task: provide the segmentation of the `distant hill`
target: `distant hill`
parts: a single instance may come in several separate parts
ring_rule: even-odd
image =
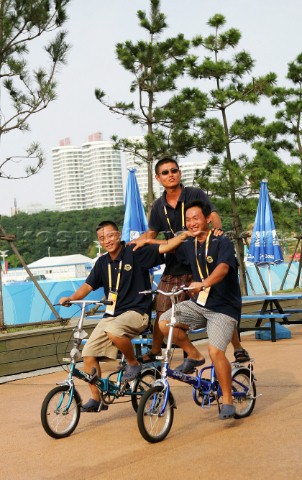
[[[114,220],[122,229],[124,218],[124,205],[116,207],[108,207],[101,209],[94,209],[64,212],[53,212],[47,211],[29,215],[24,213],[20,213],[12,217],[0,216],[0,223],[8,234],[15,234],[17,238],[16,243],[17,247],[27,264],[49,255],[53,256],[68,255],[78,253],[94,258],[97,252],[95,229],[100,222],[107,219]],[[302,218],[296,205],[292,203],[271,200],[273,214],[278,235],[286,254],[292,253],[295,241],[288,241],[287,239],[302,231]],[[251,230],[256,214],[258,198],[243,198],[239,204],[240,215],[242,222],[243,230]],[[222,219],[224,231],[232,230],[232,219],[230,215],[230,199],[213,198],[211,199]],[[10,254],[8,258],[10,268],[20,266],[19,262],[15,255]],[[0,241],[0,250],[6,250],[10,247],[6,242]]]
[[[29,215],[24,213],[20,213],[12,217],[0,216],[0,222],[7,234],[16,234],[16,246],[27,264],[49,255],[54,256],[58,256],[79,253],[94,258],[99,250],[94,242],[96,241],[95,228],[103,220],[112,220],[122,227],[124,216],[124,205],[114,207],[108,207],[101,209],[93,209],[77,211],[61,212],[55,212],[47,211]],[[21,266],[15,255],[11,254],[7,258],[10,268]],[[9,249],[8,243],[1,241],[0,244],[0,249],[5,250]]]

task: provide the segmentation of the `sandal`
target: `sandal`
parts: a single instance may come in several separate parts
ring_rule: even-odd
[[[98,412],[102,410],[108,410],[108,405],[104,404],[103,402],[97,401],[91,398],[92,399],[89,399],[87,403],[81,406],[81,412]]]
[[[121,380],[122,382],[126,381],[130,381],[134,380],[142,368],[140,364],[138,365],[126,365],[124,374],[123,375]]]
[[[224,404],[223,404],[220,411],[219,415],[219,419],[224,420],[226,419],[233,418],[235,414],[235,409],[234,405]]]
[[[205,359],[198,360],[192,359],[187,357],[182,364],[175,368],[175,372],[176,371],[187,374],[192,373],[196,367],[203,365],[205,363]]]
[[[234,355],[236,362],[241,363],[247,362],[250,361],[250,357],[248,353],[245,349],[241,348],[234,351]]]

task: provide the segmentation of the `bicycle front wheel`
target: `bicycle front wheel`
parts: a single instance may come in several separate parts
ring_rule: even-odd
[[[235,419],[243,418],[249,416],[252,412],[254,408],[256,401],[256,387],[254,379],[251,375],[250,370],[242,368],[238,370],[233,374],[232,379],[232,387],[233,403],[235,407]]]
[[[56,439],[67,437],[75,430],[80,418],[80,412],[81,400],[80,396],[75,389],[72,396],[68,385],[61,385],[50,391],[46,396],[42,404],[41,411],[41,420],[43,428],[48,435]]]
[[[172,397],[170,394],[169,396],[165,410],[163,412],[162,410],[164,403],[165,392],[162,386],[155,386],[145,392],[139,403],[137,414],[138,427],[140,432],[144,439],[151,443],[156,443],[162,441],[168,434],[173,424],[174,412],[174,402]]]
[[[161,377],[160,373],[157,369],[153,368],[154,369],[149,369],[144,371],[139,375],[135,381],[134,386],[132,392],[131,400],[134,411],[137,412],[139,402],[143,394],[148,390],[149,390],[154,382]]]

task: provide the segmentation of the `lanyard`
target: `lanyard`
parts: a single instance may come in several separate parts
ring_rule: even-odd
[[[116,278],[116,283],[115,292],[118,292],[119,285],[121,276],[122,266],[122,259],[119,263],[117,279]],[[109,264],[108,262],[108,275],[109,291],[112,291],[112,264]]]
[[[175,237],[175,233],[172,228],[169,217],[168,216],[167,210],[165,204],[164,207],[164,211],[166,218],[168,224],[171,232]],[[181,202],[181,211],[182,221],[182,225],[181,229],[184,230],[185,228],[184,210],[184,202]]]
[[[208,233],[206,241],[205,250],[205,263],[207,276],[209,276],[209,274],[207,262],[207,256],[209,244],[209,240],[211,235],[211,229]],[[200,265],[198,260],[197,251],[197,247],[198,241],[196,236],[195,238],[195,254],[196,262],[198,270],[201,279],[202,281],[204,277],[203,276]]]

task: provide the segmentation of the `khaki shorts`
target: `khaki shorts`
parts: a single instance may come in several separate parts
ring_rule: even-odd
[[[117,337],[123,337],[124,335],[130,338],[134,338],[144,331],[148,327],[149,317],[147,314],[143,314],[133,311],[128,311],[116,317],[106,317],[101,320],[100,321],[91,334],[89,339],[83,349],[82,354],[83,357],[91,356],[101,358],[103,357],[111,359],[116,359],[118,350],[117,348],[108,337],[107,333]]]

